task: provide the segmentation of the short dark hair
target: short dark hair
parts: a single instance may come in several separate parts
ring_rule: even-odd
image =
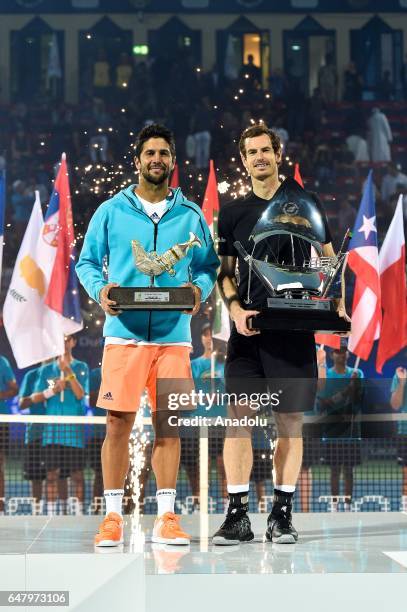
[[[151,138],[161,138],[165,140],[169,145],[171,154],[174,159],[175,155],[175,143],[173,133],[166,127],[160,124],[150,124],[142,129],[137,136],[135,146],[135,156],[139,159],[145,142]]]
[[[258,123],[247,128],[243,131],[240,137],[239,144],[239,149],[243,157],[246,157],[246,151],[245,142],[246,138],[251,138],[259,136],[265,134],[269,136],[271,141],[274,152],[277,153],[281,150],[281,143],[280,139],[276,133],[269,128],[263,123]]]

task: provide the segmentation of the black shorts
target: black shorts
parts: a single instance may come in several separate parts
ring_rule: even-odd
[[[228,393],[245,394],[273,392],[279,392],[279,403],[271,408],[276,412],[288,413],[293,412],[304,412],[313,409],[316,392],[317,373],[316,354],[314,334],[289,332],[263,331],[259,334],[251,337],[240,335],[233,326],[228,345],[225,372],[226,389]]]
[[[271,449],[253,449],[253,465],[251,475],[251,480],[255,483],[264,481],[271,478],[272,470],[272,466]]]
[[[4,454],[8,452],[9,444],[9,423],[0,423],[0,454]]]
[[[398,461],[401,466],[407,466],[407,436],[398,436],[397,441],[397,455]]]
[[[93,437],[88,440],[86,447],[87,463],[91,469],[97,471],[101,471],[101,451],[104,440],[103,438]]]
[[[26,444],[24,450],[24,463],[23,467],[24,473],[24,479],[31,481],[32,480],[44,480],[46,477],[46,469],[44,451],[41,440],[34,440]]]
[[[63,479],[69,477],[71,473],[76,471],[81,470],[85,467],[85,454],[83,448],[72,447],[60,445],[48,445],[44,447],[45,451],[45,460],[47,472],[59,469],[59,478]]]
[[[360,465],[361,461],[361,442],[357,439],[353,440],[328,440],[321,443],[321,454],[323,463],[331,467],[351,467]]]

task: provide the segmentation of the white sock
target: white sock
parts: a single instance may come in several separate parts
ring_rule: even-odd
[[[249,490],[250,483],[246,483],[248,484],[229,485],[228,483],[227,488],[228,494],[232,494],[248,492]]]
[[[50,516],[55,516],[57,511],[57,503],[56,501],[52,502],[48,501],[47,504],[47,515]]]
[[[286,493],[294,493],[296,488],[294,485],[274,485],[274,488]]]
[[[175,513],[174,512],[175,507],[176,489],[161,489],[156,491],[157,507],[157,516],[161,516],[167,512]]]
[[[122,516],[122,504],[124,493],[124,489],[114,489],[112,490],[104,490],[104,494],[106,506],[106,515],[110,513],[110,512],[114,512],[121,516]]]

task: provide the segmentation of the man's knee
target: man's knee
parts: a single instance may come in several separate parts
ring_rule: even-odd
[[[282,438],[302,438],[303,412],[285,413],[280,413],[274,412],[274,416],[277,430],[277,437]]]
[[[132,429],[135,417],[135,413],[129,413],[109,412],[106,421],[106,436],[111,439],[118,439],[124,437],[129,437]]]

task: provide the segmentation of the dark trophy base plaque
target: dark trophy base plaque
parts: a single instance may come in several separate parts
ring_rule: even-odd
[[[117,302],[113,309],[118,310],[171,310],[175,311],[192,310],[195,304],[195,297],[192,287],[112,287],[109,292],[109,298]]]
[[[262,310],[259,315],[252,317],[248,320],[248,327],[251,329],[262,330],[280,330],[302,332],[345,333],[350,332],[351,327],[351,323],[340,317],[334,309],[331,301],[327,300],[268,298],[268,307]]]

